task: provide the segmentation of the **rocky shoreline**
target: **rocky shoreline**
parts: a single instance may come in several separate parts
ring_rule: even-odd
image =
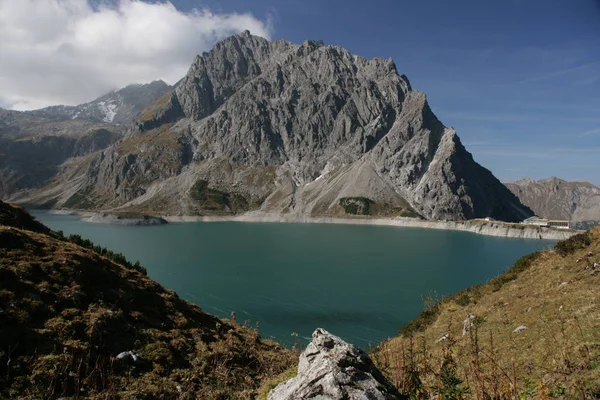
[[[484,235],[502,237],[528,239],[564,240],[578,233],[577,231],[571,231],[507,223],[496,221],[475,220],[465,221],[429,221],[412,218],[399,217],[393,218],[349,217],[345,218],[323,217],[316,217],[288,214],[266,213],[256,211],[234,216],[162,216],[167,222],[217,222],[224,221],[247,222],[259,222],[310,223],[350,224],[363,225],[375,225],[419,228],[445,230],[464,231]]]
[[[111,214],[107,214],[104,213],[100,214],[94,214],[88,217],[83,218],[87,222],[108,224],[125,225],[146,226],[163,225],[168,223],[166,220],[160,217],[148,216],[149,215],[131,216],[126,216]]]
[[[102,223],[124,225],[140,225],[144,226],[159,225],[170,223],[207,222],[305,223],[364,225],[373,225],[461,231],[490,236],[525,239],[564,240],[580,232],[571,230],[563,230],[495,221],[478,220],[460,221],[430,221],[404,217],[386,218],[364,217],[315,217],[292,214],[267,213],[259,211],[253,211],[238,215],[224,216],[181,216],[173,215],[151,216],[129,216],[106,213],[82,212],[71,210],[52,210],[51,212],[57,214],[77,214],[81,216],[83,221],[93,223]]]
[[[62,215],[76,215],[80,216],[82,221],[91,223],[138,226],[148,226],[163,225],[169,222],[163,218],[154,216],[146,215],[113,214],[106,212],[93,212],[70,210],[61,209],[63,210],[53,210],[47,211],[53,214]]]

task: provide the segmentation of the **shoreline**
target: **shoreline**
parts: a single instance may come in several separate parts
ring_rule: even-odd
[[[278,223],[298,223],[387,226],[443,230],[460,231],[489,236],[525,239],[550,240],[564,240],[579,233],[578,231],[556,229],[533,226],[528,226],[498,221],[488,221],[481,219],[462,221],[430,221],[404,217],[383,218],[361,217],[313,217],[301,215],[272,213],[268,213],[257,211],[252,211],[241,215],[223,216],[196,216],[158,215],[152,218],[163,220],[169,223],[214,222]],[[51,213],[61,215],[79,215],[84,222],[95,223],[115,223],[115,219],[106,217],[110,212],[97,212],[70,210],[44,210]],[[117,225],[137,225],[133,220],[128,224],[126,218],[118,220]],[[156,224],[141,224],[148,226]],[[96,218],[102,216],[101,221]]]
[[[346,218],[332,217],[314,217],[286,214],[254,212],[250,212],[235,216],[159,216],[170,223],[203,222],[224,222],[303,223],[388,226],[444,230],[461,231],[490,236],[527,239],[558,240],[564,240],[580,232],[531,226],[524,226],[514,227],[515,224],[496,221],[475,220],[465,221],[431,221],[402,217],[389,218],[353,217]]]

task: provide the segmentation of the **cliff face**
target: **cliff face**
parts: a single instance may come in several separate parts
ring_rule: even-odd
[[[532,214],[491,173],[473,161],[453,129],[445,128],[430,110],[424,94],[414,91],[405,76],[399,75],[392,60],[369,60],[352,54],[342,48],[312,41],[299,45],[284,41],[271,42],[246,32],[221,41],[209,52],[197,57],[187,74],[171,94],[164,96],[141,113],[135,122],[137,127],[126,139],[96,157],[77,191],[98,199],[93,208],[119,207],[139,211],[169,214],[229,213],[258,208],[264,211],[308,215],[343,215],[355,211],[381,215],[418,215],[434,219],[466,219],[487,216],[510,221],[520,220]]]
[[[575,222],[586,221],[600,221],[600,188],[586,182],[570,182],[554,177],[537,181],[529,179],[523,179],[506,185],[523,203],[529,207],[539,216],[551,219],[571,220]]]
[[[142,269],[111,253],[81,239],[67,239],[38,223],[22,209],[0,202],[0,397],[29,399],[82,397],[94,399],[117,398],[207,398],[255,398],[257,387],[294,365],[294,355],[280,345],[260,338],[257,331],[243,327],[234,321],[223,321],[205,313],[197,306],[180,299],[174,292],[165,289],[138,271]]]

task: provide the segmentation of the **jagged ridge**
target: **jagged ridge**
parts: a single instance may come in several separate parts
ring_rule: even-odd
[[[240,197],[260,210],[309,215],[344,215],[340,202],[345,198],[364,198],[379,206],[372,208],[384,215],[418,214],[431,219],[465,219],[488,216],[510,221],[520,220],[532,214],[491,173],[475,163],[453,130],[445,128],[430,110],[424,94],[414,91],[405,76],[399,75],[393,60],[369,59],[354,55],[342,48],[312,41],[299,45],[284,41],[269,41],[245,32],[220,42],[208,53],[198,56],[171,96],[165,97],[141,114],[137,132],[118,145],[104,151],[91,165],[80,191],[93,194],[97,200],[92,208],[118,207],[139,211],[170,214],[196,214],[233,211],[225,204],[213,211],[189,195],[197,181],[206,181],[212,189]]]

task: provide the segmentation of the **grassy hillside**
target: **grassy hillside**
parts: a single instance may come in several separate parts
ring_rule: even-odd
[[[379,345],[372,353],[378,365],[400,390],[412,394],[414,398],[465,399],[567,398],[580,399],[600,399],[600,263],[600,243],[600,227],[592,231],[558,243],[553,250],[531,254],[520,259],[512,269],[484,285],[475,286],[440,301],[431,301],[419,318],[402,328],[400,335]]]
[[[234,321],[223,321],[205,313],[198,307],[179,298],[174,292],[166,290],[137,270],[144,270],[128,262],[114,263],[122,259],[92,246],[81,247],[36,222],[22,209],[0,202],[0,398],[22,398],[37,399],[66,397],[154,399],[189,398],[225,399],[234,398],[253,398],[260,386],[296,364],[296,356],[276,343],[261,339],[256,330],[242,326]]]

